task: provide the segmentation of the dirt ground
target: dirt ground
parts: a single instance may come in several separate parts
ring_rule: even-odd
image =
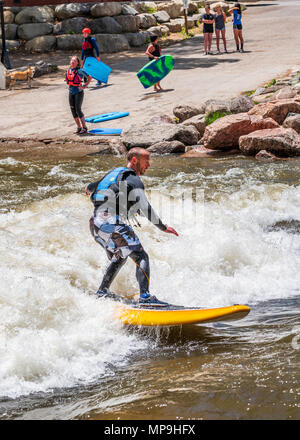
[[[129,111],[131,116],[122,119],[106,122],[100,126],[126,129],[132,125],[145,122],[155,115],[165,113],[172,115],[172,110],[175,105],[182,104],[196,105],[210,98],[227,99],[235,97],[247,90],[251,90],[291,69],[300,68],[300,55],[297,44],[300,39],[300,2],[296,0],[280,0],[273,2],[250,3],[243,17],[243,33],[245,41],[245,53],[235,52],[231,21],[227,24],[226,31],[229,54],[216,55],[215,39],[212,47],[214,55],[204,56],[203,51],[203,35],[198,35],[175,43],[171,39],[183,37],[179,35],[162,42],[163,54],[172,54],[176,63],[174,69],[162,82],[163,92],[157,93],[151,89],[143,89],[136,76],[136,72],[148,61],[144,54],[145,48],[116,54],[103,54],[102,61],[111,66],[112,70],[108,84],[97,89],[94,79],[85,93],[83,109],[86,116],[116,111]],[[76,138],[73,133],[75,125],[68,104],[68,91],[64,79],[64,72],[69,63],[70,53],[57,52],[37,55],[16,53],[10,56],[12,67],[17,68],[39,60],[57,64],[59,68],[58,72],[35,79],[30,90],[26,84],[18,83],[13,91],[0,91],[1,118],[0,122],[1,138],[30,138],[49,139]],[[53,155],[56,151],[44,149],[43,156]],[[89,128],[94,128],[95,124],[89,124]]]

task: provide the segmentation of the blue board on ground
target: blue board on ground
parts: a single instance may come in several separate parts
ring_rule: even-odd
[[[96,58],[92,57],[87,57],[84,64],[83,69],[83,71],[95,79],[102,82],[107,83],[109,75],[112,69],[101,61],[98,62]]]
[[[89,134],[98,135],[121,135],[122,131],[122,129],[106,128],[96,128],[98,129],[93,129],[88,131]]]
[[[112,113],[101,114],[85,118],[86,122],[93,123],[101,122],[105,121],[110,120],[121,118],[129,115],[129,112],[110,112]]]

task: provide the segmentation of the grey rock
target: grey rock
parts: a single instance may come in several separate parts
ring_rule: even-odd
[[[122,7],[122,11],[121,11],[123,15],[132,15],[134,16],[138,14],[138,11],[132,7],[126,4],[123,4]]]
[[[182,142],[175,140],[173,141],[164,141],[156,143],[152,145],[148,148],[147,149],[148,152],[155,155],[156,154],[160,155],[169,154],[184,153],[185,151],[185,146]]]
[[[114,18],[110,17],[101,17],[95,19],[90,22],[90,28],[92,33],[95,34],[105,33],[106,34],[110,33],[111,34],[119,34],[123,31],[121,26]]]
[[[75,34],[73,35],[61,35],[57,36],[57,49],[62,50],[67,50],[65,51],[72,50],[80,50],[82,46],[82,35]]]
[[[141,32],[132,33],[128,33],[127,32],[126,37],[131,47],[138,47],[142,46],[146,44],[150,37],[150,33],[146,31],[139,31]]]
[[[216,112],[225,113],[229,113],[230,111],[230,103],[227,101],[212,99],[205,101],[206,108],[205,109],[205,114],[208,115],[212,114]]]
[[[203,114],[205,111],[205,104],[203,104],[198,106],[186,105],[178,105],[174,107],[173,111],[174,117],[178,118],[179,122],[182,122],[196,115]]]
[[[123,34],[96,34],[95,37],[99,47],[99,51],[102,53],[112,53],[124,51],[129,49],[130,47],[129,43],[125,35]]]
[[[230,101],[229,106],[229,111],[232,113],[241,113],[248,112],[255,105],[253,101],[250,97],[246,96],[240,96]]]
[[[198,115],[196,115],[188,119],[183,122],[183,125],[193,125],[198,131],[201,138],[203,135],[206,127],[205,116],[206,115],[200,114]]]
[[[39,36],[51,34],[53,29],[53,25],[49,23],[27,23],[29,24],[25,24],[18,26],[18,35],[19,39],[24,40],[31,40],[34,38]]]
[[[139,21],[135,16],[131,15],[118,15],[120,16],[115,16],[114,18],[118,23],[121,27],[121,32],[129,32],[129,33],[133,32],[137,32],[139,28]]]
[[[16,15],[15,19],[15,23],[19,24],[19,25],[27,23],[47,23],[51,22],[51,24],[54,20],[54,13],[52,9],[47,6],[38,6],[34,7],[28,7],[24,8]]]
[[[153,14],[143,13],[145,14],[140,14],[137,16],[139,27],[143,29],[147,29],[151,27],[156,26],[156,20]]]
[[[67,19],[60,22],[53,27],[53,34],[57,35],[66,34],[70,34],[74,33],[77,34],[81,34],[83,28],[88,26],[89,22],[87,18],[83,17],[72,17],[74,18]]]
[[[91,15],[95,17],[116,16],[121,14],[122,12],[122,7],[121,3],[115,2],[105,2],[103,3],[97,3],[91,7]]]
[[[168,13],[165,11],[158,11],[153,14],[158,23],[165,23],[170,21],[170,17]]]
[[[283,127],[288,128],[293,128],[299,135],[300,133],[300,114],[296,113],[289,113],[283,123]]]
[[[5,34],[5,38],[8,40],[15,40],[17,37],[17,31],[18,25],[14,24],[6,24],[5,26],[4,24]],[[0,36],[2,36],[2,30],[0,26]]]
[[[157,35],[155,36],[161,37],[163,35],[162,28],[161,26],[155,26],[148,28],[148,32],[152,35]]]
[[[196,144],[199,138],[199,134],[195,127],[189,126],[184,126],[180,124],[172,124],[164,123],[158,124],[148,123],[143,125],[130,127],[123,135],[123,142],[127,148],[140,147],[147,148],[159,142],[177,140],[187,145],[192,145]]]
[[[63,4],[55,7],[55,15],[59,20],[63,20],[71,18],[80,16],[89,15],[89,14],[91,10],[91,3],[70,3],[66,4]]]
[[[42,53],[51,51],[51,50],[55,49],[56,45],[56,37],[52,35],[48,35],[44,36],[40,36],[28,41],[25,45],[25,50],[29,52],[37,52]]]
[[[20,47],[20,42],[17,40],[6,40],[6,49],[10,51],[19,49]],[[0,39],[0,47],[2,50],[2,39]]]
[[[170,2],[166,3],[158,3],[157,6],[157,10],[159,11],[163,11],[167,12],[171,19],[173,19],[181,16],[182,14],[183,16],[183,3],[181,2]]]
[[[176,33],[181,31],[182,27],[182,26],[178,21],[174,20],[170,20],[170,22],[165,23],[165,27],[166,25],[171,33]]]

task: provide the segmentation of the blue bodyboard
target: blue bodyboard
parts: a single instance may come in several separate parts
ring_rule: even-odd
[[[98,135],[121,135],[122,131],[122,129],[104,128],[99,128],[97,129],[93,129],[88,131],[89,134]]]
[[[92,77],[97,80],[106,83],[108,82],[108,78],[110,73],[112,69],[101,61],[98,62],[96,58],[92,57],[87,57],[84,63],[83,70],[84,72]]]
[[[112,113],[101,114],[85,118],[86,122],[92,123],[96,123],[111,120],[121,118],[129,115],[129,112],[110,112]]]

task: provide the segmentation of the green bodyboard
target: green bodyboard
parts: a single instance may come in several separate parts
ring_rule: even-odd
[[[137,76],[144,88],[148,88],[154,85],[160,81],[173,69],[174,65],[174,58],[170,55],[162,55],[158,60],[154,60],[145,65],[137,74]]]

